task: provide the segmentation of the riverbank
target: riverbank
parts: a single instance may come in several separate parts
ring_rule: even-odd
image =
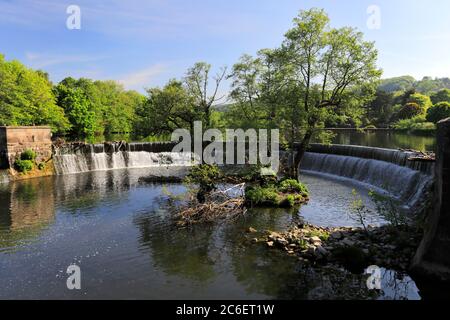
[[[247,232],[252,235],[251,242],[256,243],[262,243],[270,249],[284,250],[288,255],[296,255],[301,263],[317,266],[332,266],[343,267],[352,272],[361,273],[368,265],[375,265],[400,271],[407,271],[422,237],[422,232],[420,228],[408,226],[400,226],[396,227],[389,225],[378,227],[369,226],[367,230],[356,227],[342,227],[328,228],[315,226],[308,224],[300,223],[283,232],[275,232],[267,230],[259,232],[251,227]]]

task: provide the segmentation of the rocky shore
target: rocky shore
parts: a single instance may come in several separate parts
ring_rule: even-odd
[[[362,228],[345,227],[333,228],[324,228],[301,223],[284,232],[260,231],[252,228],[248,228],[250,242],[263,244],[269,249],[282,250],[289,254],[297,257],[301,263],[315,267],[329,267],[344,268],[353,273],[362,273],[369,265],[376,265],[380,267],[401,271],[407,270],[419,244],[422,234],[419,228],[404,226],[395,227],[390,225],[378,227],[369,226],[366,231]]]

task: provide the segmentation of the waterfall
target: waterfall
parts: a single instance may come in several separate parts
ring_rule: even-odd
[[[55,170],[58,175],[105,170],[131,168],[139,168],[163,166],[188,166],[192,164],[192,153],[175,153],[171,152],[173,145],[172,143],[106,143],[104,144],[69,144],[55,149],[53,155]]]
[[[431,174],[424,173],[432,170],[433,163],[428,163],[428,168],[423,163],[419,166],[413,163],[408,163],[404,161],[404,157],[399,155],[399,151],[373,148],[364,148],[365,150],[372,149],[371,154],[377,154],[379,159],[384,155],[391,161],[385,161],[364,157],[358,157],[345,155],[307,152],[302,160],[301,167],[302,172],[318,174],[331,177],[337,177],[345,179],[350,179],[366,185],[368,188],[381,193],[386,193],[400,201],[405,207],[410,209],[417,208],[423,200],[423,196],[427,193],[433,182],[433,178]],[[341,152],[345,147],[349,147],[348,154],[355,154],[353,146],[341,146]],[[363,150],[357,149],[361,154]]]

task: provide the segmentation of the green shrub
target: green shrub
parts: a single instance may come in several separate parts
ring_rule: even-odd
[[[44,170],[46,166],[45,162],[40,162],[38,165],[38,169],[42,171],[43,170]]]
[[[368,125],[363,129],[376,129],[378,128],[374,125]]]
[[[34,165],[32,160],[25,160],[17,159],[14,164],[17,171],[21,172],[22,173],[26,173],[29,171],[33,170]]]
[[[435,124],[426,121],[425,117],[421,115],[422,116],[418,116],[411,119],[407,119],[401,120],[395,123],[393,127],[398,130],[401,130],[413,132],[431,132],[435,130],[436,128]]]
[[[246,200],[256,206],[279,206],[282,199],[278,194],[276,189],[272,186],[268,187],[254,186],[250,186],[246,188],[245,193]]]
[[[279,184],[278,190],[282,192],[289,193],[297,193],[308,194],[308,190],[306,186],[295,179],[285,179],[287,180],[282,180]]]
[[[435,123],[439,122],[439,121],[450,117],[450,103],[448,102],[439,102],[428,110],[427,115],[427,120],[433,123]]]
[[[276,207],[291,208],[304,202],[308,194],[308,191],[305,185],[294,179],[286,179],[277,183],[273,182],[273,183],[264,185],[248,186],[245,191],[245,197],[247,202],[255,206],[265,206]]]
[[[184,180],[185,183],[190,184],[198,184],[199,188],[197,192],[197,199],[201,204],[206,200],[206,196],[214,190],[217,189],[217,183],[222,174],[219,168],[214,165],[203,164],[196,166],[192,167],[189,173]]]
[[[398,111],[397,115],[397,119],[401,120],[406,119],[410,119],[415,117],[421,114],[423,114],[423,110],[417,103],[411,102],[405,105]]]
[[[36,154],[33,150],[29,149],[28,149],[21,153],[20,158],[22,160],[27,160],[34,161],[36,158]]]

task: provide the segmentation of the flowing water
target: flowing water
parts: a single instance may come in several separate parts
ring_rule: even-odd
[[[172,174],[175,169],[181,175],[185,169],[172,167],[102,171],[35,179],[0,185],[0,298],[53,299],[219,299],[267,299],[271,298],[294,299],[314,299],[318,291],[329,287],[330,281],[344,292],[356,283],[354,278],[326,279],[311,269],[300,267],[296,259],[276,250],[269,250],[262,244],[253,244],[245,231],[251,226],[259,230],[282,231],[302,215],[307,221],[323,225],[356,225],[355,221],[348,215],[352,189],[356,188],[367,202],[367,190],[359,186],[309,175],[301,176],[310,189],[312,202],[298,210],[254,209],[236,221],[198,226],[191,229],[175,228],[164,205],[167,200],[167,192],[178,194],[185,190],[183,185],[177,184],[162,185],[145,183],[139,178],[157,174]],[[411,278],[385,270],[383,278],[383,291],[378,298],[402,298],[419,299],[418,291]],[[66,269],[71,263],[81,267],[81,290],[68,290]],[[358,276],[357,285],[365,287],[365,276]],[[373,224],[383,223],[382,217],[372,216]],[[326,289],[335,299],[332,290]]]

